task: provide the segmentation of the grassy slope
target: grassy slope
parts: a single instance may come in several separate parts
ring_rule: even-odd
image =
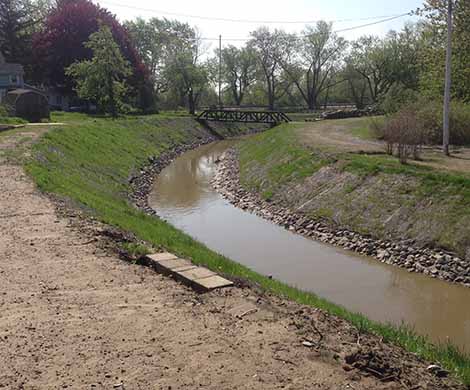
[[[42,190],[66,196],[85,207],[91,213],[104,222],[134,233],[154,246],[163,248],[232,277],[239,277],[253,281],[265,290],[298,302],[320,308],[351,322],[361,331],[370,331],[382,336],[385,341],[396,343],[426,359],[441,363],[465,382],[470,384],[470,358],[465,357],[451,346],[435,346],[407,329],[375,323],[358,314],[352,313],[343,308],[319,298],[258,274],[214,252],[163,221],[146,215],[128,203],[126,196],[128,189],[127,178],[152,155],[158,155],[177,143],[186,142],[202,133],[195,122],[188,118],[169,118],[161,116],[123,119],[115,121],[104,119],[90,119],[83,116],[74,116],[59,119],[73,121],[69,126],[52,130],[34,148],[34,159],[27,164],[27,168]],[[280,169],[273,175],[280,180],[297,175],[301,178],[318,167],[322,162],[312,162],[308,155],[301,150],[287,170]],[[274,153],[276,148],[273,143],[273,149],[266,153]],[[268,133],[259,137],[270,137]],[[270,134],[278,134],[276,129]],[[257,158],[267,158],[265,154]]]
[[[327,217],[335,214],[348,227],[361,232],[379,235],[387,229],[383,221],[399,209],[405,207],[410,221],[421,219],[421,223],[407,228],[411,239],[422,233],[422,225],[434,226],[434,230],[429,233],[432,243],[457,251],[464,256],[466,248],[470,246],[469,238],[470,227],[464,222],[470,220],[470,175],[461,172],[443,171],[420,164],[401,165],[396,158],[381,154],[357,154],[349,152],[335,151],[330,147],[317,146],[307,146],[298,139],[298,130],[302,125],[288,124],[256,136],[256,140],[243,143],[240,148],[241,170],[241,178],[243,185],[259,192],[267,198],[284,195],[287,189],[302,183],[304,179],[316,173],[321,168],[328,165],[335,167],[338,173],[345,172],[353,174],[355,179],[343,188],[338,187],[334,192],[337,196],[309,203],[313,209],[308,212],[315,216]],[[442,214],[438,220],[422,209],[423,201],[431,202],[434,208]],[[293,195],[293,208],[318,195],[310,191],[301,199]],[[365,138],[369,137],[368,131],[353,124],[350,130],[352,134]],[[379,193],[370,184],[369,177],[382,183],[383,188],[387,182],[387,191]],[[355,205],[354,211],[351,205]]]

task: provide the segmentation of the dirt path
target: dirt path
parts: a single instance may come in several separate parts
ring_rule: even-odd
[[[253,290],[236,288],[200,295],[143,267],[127,263],[102,248],[95,223],[87,226],[73,218],[59,217],[52,201],[39,193],[20,167],[2,160],[0,167],[0,388],[9,389],[196,389],[407,389],[435,389],[458,388],[450,382],[444,382],[427,373],[425,364],[398,349],[384,345],[372,337],[362,337],[346,323],[309,308],[304,308],[269,297],[257,295]],[[0,137],[0,149],[11,148],[25,135],[16,134],[12,137]],[[382,369],[381,378],[389,376],[390,384],[375,378],[373,372]],[[347,359],[351,365],[345,366],[345,356],[357,351],[356,357]],[[28,133],[28,137],[36,137],[37,133]],[[302,345],[307,339],[312,344]]]
[[[332,120],[327,120],[304,124],[296,130],[300,141],[310,146],[319,147],[327,151],[336,152],[349,152],[356,153],[360,152],[371,153],[382,153],[386,150],[383,142],[378,141],[371,139],[364,139],[354,135],[352,131],[354,128],[368,126],[369,118],[350,118],[352,119]],[[412,161],[412,163],[430,167],[441,170],[445,170],[469,174],[470,170],[470,148],[466,147],[454,147],[452,150],[452,157],[445,157],[439,147],[434,147],[426,147],[422,153],[422,161]]]

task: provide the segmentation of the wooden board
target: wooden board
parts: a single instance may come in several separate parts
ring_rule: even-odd
[[[193,264],[188,260],[179,258],[171,253],[156,253],[158,254],[147,255],[146,258],[148,265],[155,269],[157,272],[174,277],[177,280],[199,292],[205,292],[220,288],[233,286],[232,282],[220,276],[204,267],[197,266]]]

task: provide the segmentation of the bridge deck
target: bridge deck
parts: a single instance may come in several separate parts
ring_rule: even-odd
[[[284,122],[290,122],[289,117],[285,113],[276,111],[251,111],[215,109],[206,110],[198,115],[198,119],[210,121],[231,122],[258,123],[263,123],[276,124]]]

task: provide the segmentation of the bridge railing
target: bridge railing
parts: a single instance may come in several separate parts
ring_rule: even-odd
[[[259,123],[276,124],[284,122],[290,122],[290,118],[285,113],[276,111],[266,111],[236,110],[214,109],[208,109],[210,110],[205,110],[198,115],[198,119],[209,121],[232,122],[255,123]]]

